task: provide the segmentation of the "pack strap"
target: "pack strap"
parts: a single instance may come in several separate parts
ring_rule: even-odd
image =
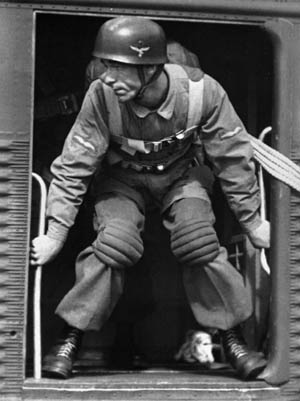
[[[52,96],[37,102],[34,115],[35,120],[43,120],[47,119],[52,118],[59,115],[70,115],[78,112],[79,111],[83,96],[80,92],[75,92],[73,93],[68,93],[61,95],[56,96]]]

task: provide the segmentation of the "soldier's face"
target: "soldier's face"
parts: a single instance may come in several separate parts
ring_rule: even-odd
[[[139,77],[137,69],[135,66],[117,62],[113,61],[106,61],[105,59],[104,64],[106,69],[100,78],[103,82],[112,88],[114,92],[122,103],[134,99],[138,93],[141,87],[141,83]]]

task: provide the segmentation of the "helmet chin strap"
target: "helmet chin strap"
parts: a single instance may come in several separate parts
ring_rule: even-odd
[[[137,66],[137,69],[139,77],[141,83],[141,87],[137,94],[135,98],[138,100],[142,98],[144,95],[144,93],[147,88],[150,84],[156,80],[161,73],[163,69],[163,64],[159,64],[161,65],[157,65],[156,71],[153,74],[149,79],[147,82],[146,79],[144,70],[144,66]]]

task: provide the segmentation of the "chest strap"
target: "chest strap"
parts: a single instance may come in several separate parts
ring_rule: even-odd
[[[112,136],[112,140],[120,145],[126,144],[130,147],[136,151],[147,154],[153,152],[157,152],[161,150],[166,146],[175,142],[182,142],[186,140],[192,136],[197,136],[196,129],[199,127],[196,125],[184,130],[178,131],[178,132],[159,141],[149,141],[137,140],[124,137],[120,136]]]
[[[125,137],[123,134],[123,130],[121,112],[120,106],[117,98],[111,89],[106,85],[103,86],[106,105],[107,106],[109,127],[112,141],[120,145],[121,149],[133,156],[137,152],[148,154],[152,152],[158,152],[168,145],[177,141],[181,142],[193,136],[196,138],[198,125],[200,123],[203,100],[204,83],[203,82],[203,78],[199,81],[194,81],[188,80],[189,84],[189,92],[187,125],[185,130],[181,130],[173,134],[158,141],[147,141]],[[175,75],[175,79],[188,79],[188,76],[186,72],[181,66],[173,64],[169,64],[164,67],[170,74]]]

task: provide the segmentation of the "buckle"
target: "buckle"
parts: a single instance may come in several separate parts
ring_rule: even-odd
[[[149,172],[147,173],[152,173],[156,174],[164,172],[167,166],[168,165],[160,164],[159,165],[149,166],[143,166],[142,171]]]
[[[164,171],[166,166],[162,164],[158,165],[155,166],[157,171],[159,172],[163,172]]]
[[[163,145],[163,142],[161,141],[157,142],[152,142],[153,150],[154,152],[158,152],[162,149]]]
[[[185,135],[186,131],[182,130],[180,131],[175,134],[174,135],[176,140],[181,141],[184,139],[185,139]]]
[[[70,95],[65,95],[58,98],[58,101],[61,114],[65,115],[69,115],[74,113],[78,111],[79,109],[78,103],[75,95],[73,94],[68,94]]]

